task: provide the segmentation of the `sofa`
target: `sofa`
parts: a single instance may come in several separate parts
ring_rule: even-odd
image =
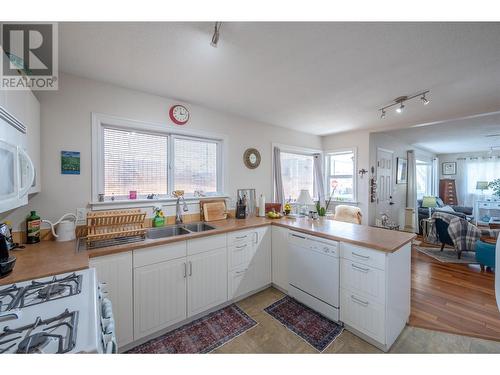
[[[449,206],[445,205],[441,198],[437,197],[437,203],[438,207],[434,208],[431,208],[431,213],[438,212],[444,212],[465,219],[473,213],[473,207],[457,206]],[[422,207],[422,199],[418,200],[417,199],[418,217],[418,222],[419,234],[422,234],[423,229],[422,226],[422,220],[428,218],[429,218],[429,208]],[[450,207],[454,210],[452,211],[447,207]]]

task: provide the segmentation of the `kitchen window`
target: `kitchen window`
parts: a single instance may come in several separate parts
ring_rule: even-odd
[[[201,195],[214,196],[223,195],[222,152],[223,140],[162,131],[164,126],[143,123],[129,124],[127,120],[113,119],[115,123],[108,124],[94,119],[93,132],[93,191],[94,201],[98,201],[98,195],[103,194],[107,203],[113,198],[117,201],[129,199],[131,191],[135,191],[138,199],[146,199],[148,195],[154,194],[161,199],[170,198],[173,190],[183,190],[187,198]]]
[[[331,152],[326,155],[326,181],[327,199],[332,194],[332,200],[337,201],[355,202],[357,198],[356,195],[356,183],[355,176],[356,154],[354,149],[347,150]]]
[[[313,155],[281,151],[281,167],[284,198],[287,201],[295,202],[300,193],[300,190],[305,189],[310,192],[311,196],[315,196],[314,187],[314,182]]]

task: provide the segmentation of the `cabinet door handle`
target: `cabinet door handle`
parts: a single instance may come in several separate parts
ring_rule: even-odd
[[[352,252],[352,255],[363,259],[367,259],[371,258],[369,256],[365,256],[360,254],[358,254],[354,252]]]
[[[258,232],[254,232],[255,234],[255,244],[258,244],[259,240],[259,234]]]
[[[352,268],[359,271],[367,273],[371,270],[368,268],[364,268],[354,265],[356,264],[351,264]]]
[[[187,276],[187,263],[184,262],[183,264],[184,266],[184,275],[183,275],[185,279]]]
[[[192,276],[192,263],[193,262],[189,261],[189,276]]]
[[[245,244],[241,246],[236,246],[236,249],[242,249],[248,246],[246,245],[248,244]]]
[[[368,301],[364,301],[357,298],[353,295],[351,295],[351,299],[355,302],[364,306],[368,306],[369,304],[369,302]]]

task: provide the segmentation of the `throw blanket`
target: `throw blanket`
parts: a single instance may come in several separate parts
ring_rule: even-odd
[[[432,215],[432,219],[440,219],[449,224],[448,229],[448,233],[454,244],[455,249],[458,251],[475,251],[475,244],[477,240],[479,240],[482,235],[492,236],[494,237],[496,233],[488,229],[482,231],[477,227],[463,219],[456,216],[440,212],[436,212]],[[439,243],[435,225],[432,225],[427,238],[427,241],[433,243]]]

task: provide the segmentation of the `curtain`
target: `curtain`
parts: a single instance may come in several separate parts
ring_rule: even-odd
[[[412,149],[407,152],[407,180],[406,203],[406,207],[409,209],[413,209],[414,213],[414,219],[412,225],[414,231],[415,229],[415,225],[418,229],[418,211],[416,208],[417,193],[416,170],[416,160],[415,153]],[[409,226],[408,222],[405,226]]]
[[[486,190],[483,192],[476,190],[476,185],[478,181],[485,181],[490,182],[500,177],[500,160],[498,157],[484,158],[477,157],[479,158],[470,158],[461,162],[465,165],[463,169],[465,176],[462,184],[466,194],[460,194],[465,197],[462,201],[465,206],[474,207],[474,201],[480,197],[483,193],[486,196],[493,194],[491,190]]]
[[[320,207],[325,207],[325,196],[324,181],[323,164],[321,154],[313,154],[314,162],[313,166],[314,170],[314,184],[315,188],[319,201]]]
[[[432,185],[431,194],[436,197],[439,196],[439,178],[440,174],[439,165],[439,161],[438,157],[434,157],[432,161]]]
[[[273,152],[273,156],[274,190],[274,202],[284,204],[284,197],[282,177],[281,166],[281,153],[280,148],[274,146]]]

